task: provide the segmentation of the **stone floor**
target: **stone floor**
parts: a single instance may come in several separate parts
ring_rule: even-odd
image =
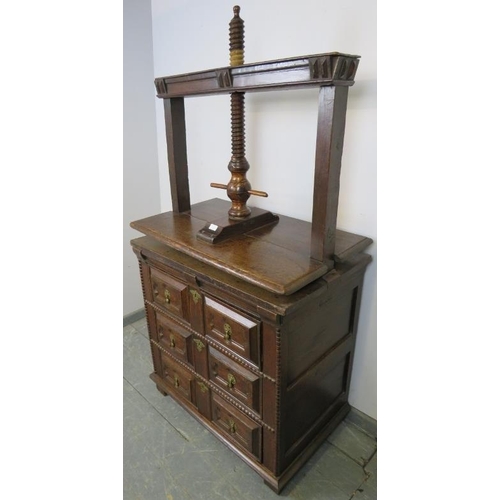
[[[261,477],[190,416],[172,398],[162,396],[149,378],[152,368],[146,322],[142,319],[124,328],[124,500],[202,500],[223,499],[231,500],[278,499],[277,495],[264,484]],[[377,465],[376,450],[376,422],[357,410],[353,410],[281,493],[280,497],[301,500],[371,500],[376,498]]]

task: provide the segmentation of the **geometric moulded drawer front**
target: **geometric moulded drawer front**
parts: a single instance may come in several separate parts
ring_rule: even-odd
[[[174,278],[156,269],[151,268],[151,281],[153,301],[164,308],[170,313],[183,319],[188,320],[188,286]]]
[[[239,365],[211,347],[209,347],[209,378],[222,389],[258,414],[261,412],[260,403],[261,395],[260,393],[261,381],[260,377]]]
[[[169,388],[169,390],[175,392],[176,395],[192,405],[196,405],[195,398],[195,379],[192,374],[179,365],[166,354],[162,353],[161,357],[163,372],[161,375]]]
[[[226,438],[239,447],[244,449],[260,462],[262,459],[262,427],[258,424],[247,417],[233,406],[223,400],[215,394],[212,394],[212,419],[217,428],[224,434]]]
[[[161,346],[167,351],[177,358],[192,365],[193,365],[192,344],[192,334],[188,331],[172,321],[167,317],[159,312],[155,312],[156,316],[158,340]]]
[[[205,297],[205,321],[206,335],[214,339],[228,349],[251,362],[260,368],[260,322],[245,316],[238,312],[208,297]]]

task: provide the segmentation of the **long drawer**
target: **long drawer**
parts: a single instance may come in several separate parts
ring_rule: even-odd
[[[209,374],[210,380],[233,397],[237,399],[249,408],[260,414],[261,410],[261,381],[260,377],[239,365],[214,349],[209,347]]]
[[[180,360],[193,365],[193,334],[189,331],[159,312],[156,312],[156,325],[158,341],[163,348]]]
[[[162,307],[171,314],[189,322],[189,289],[187,284],[155,268],[151,267],[151,283],[153,302]]]
[[[206,335],[213,339],[236,354],[260,367],[260,322],[242,314],[242,313],[208,297],[205,297],[205,310],[204,308]]]
[[[196,407],[195,388],[195,379],[194,375],[171,359],[167,354],[162,353],[161,359],[162,363],[162,371],[161,376],[170,390],[174,392],[178,397],[192,406]]]
[[[215,394],[212,394],[212,420],[216,427],[227,439],[238,447],[242,448],[260,462],[262,459],[262,427],[231,405]]]

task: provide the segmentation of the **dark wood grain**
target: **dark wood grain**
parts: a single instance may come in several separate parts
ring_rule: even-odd
[[[306,255],[310,253],[311,241],[311,223],[297,219],[280,215],[281,219],[279,224],[275,224],[249,231],[247,235],[281,246],[302,254]],[[372,239],[365,236],[359,235],[338,229],[336,229],[334,258],[335,262],[345,262],[351,257],[361,253],[373,243]]]
[[[195,217],[202,214],[203,210],[197,211],[194,206],[190,214],[180,214],[169,212],[133,222],[131,226],[141,232],[157,239],[163,243],[233,275],[279,294],[290,294],[326,273],[328,268],[325,264],[310,259],[307,253],[298,253],[284,247],[246,235],[239,236],[216,245],[206,243],[197,239],[197,233],[209,221]],[[198,205],[212,204],[228,209],[228,202],[217,203],[212,200]]]
[[[188,174],[187,152],[184,102],[183,98],[164,99],[164,109],[168,160],[172,202],[174,212],[184,212],[190,210],[190,196]]]
[[[311,248],[311,257],[319,261],[333,259],[335,248],[335,238],[340,180],[341,161],[343,148],[348,87],[322,87],[320,90],[318,124],[315,167]]]
[[[362,264],[366,266],[371,260],[371,256],[366,254],[358,254],[338,264],[336,268],[325,274],[322,278],[311,283],[291,295],[279,295],[240,279],[219,269],[172,248],[149,236],[146,236],[132,240],[131,244],[144,261],[163,270],[168,270],[177,276],[183,273],[189,275],[195,272],[198,277],[199,289],[213,296],[217,295],[224,300],[250,312],[259,314],[260,308],[269,309],[280,315],[289,315],[299,309],[320,299],[325,292],[325,283],[333,284],[337,281],[349,279],[355,269],[354,265]]]
[[[271,292],[286,295],[296,291],[328,272],[332,265],[314,260],[309,257],[311,245],[311,223],[306,222],[280,215],[280,219],[278,223],[215,245],[211,245],[197,239],[197,233],[209,220],[226,216],[230,203],[224,200],[212,199],[192,206],[190,213],[180,214],[169,212],[133,222],[131,226],[141,232],[175,249]],[[364,248],[371,243],[371,239],[344,232],[339,240],[344,245],[339,248],[343,261],[348,258],[352,248]],[[294,234],[292,238],[286,235]]]

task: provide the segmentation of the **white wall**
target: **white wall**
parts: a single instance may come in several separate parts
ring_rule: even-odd
[[[124,176],[123,180],[124,198],[124,252],[123,256],[124,270],[124,316],[143,307],[142,294],[137,260],[130,246],[130,240],[143,235],[129,227],[129,222],[160,212],[160,193],[158,183],[158,163],[156,137],[155,109],[154,104],[155,99],[153,61],[151,6],[150,2],[142,0],[124,0],[123,12],[124,60],[124,100],[123,104],[124,114]]]
[[[349,90],[349,95],[338,220],[339,228],[376,238],[376,3],[372,0],[317,0],[301,1],[253,0],[249,2],[240,2],[241,16],[245,21],[245,59],[246,63],[301,55],[335,51],[362,55],[354,87]],[[313,89],[281,92],[246,94],[247,158],[251,166],[248,176],[253,188],[269,192],[268,199],[252,197],[249,204],[305,220],[311,220],[318,91]],[[228,26],[236,0],[209,2],[201,0],[152,0],[154,60],[154,76],[164,76],[228,65]],[[216,197],[225,198],[224,192],[209,188],[210,182],[228,182],[227,166],[230,156],[229,96],[218,96],[186,99],[186,114],[189,170],[192,203]],[[350,402],[355,407],[376,419],[376,269],[374,260],[366,274],[352,381]],[[171,209],[162,103],[157,100],[156,111],[162,212]],[[286,188],[280,187],[285,171],[287,175]],[[375,243],[368,251],[376,258]]]

